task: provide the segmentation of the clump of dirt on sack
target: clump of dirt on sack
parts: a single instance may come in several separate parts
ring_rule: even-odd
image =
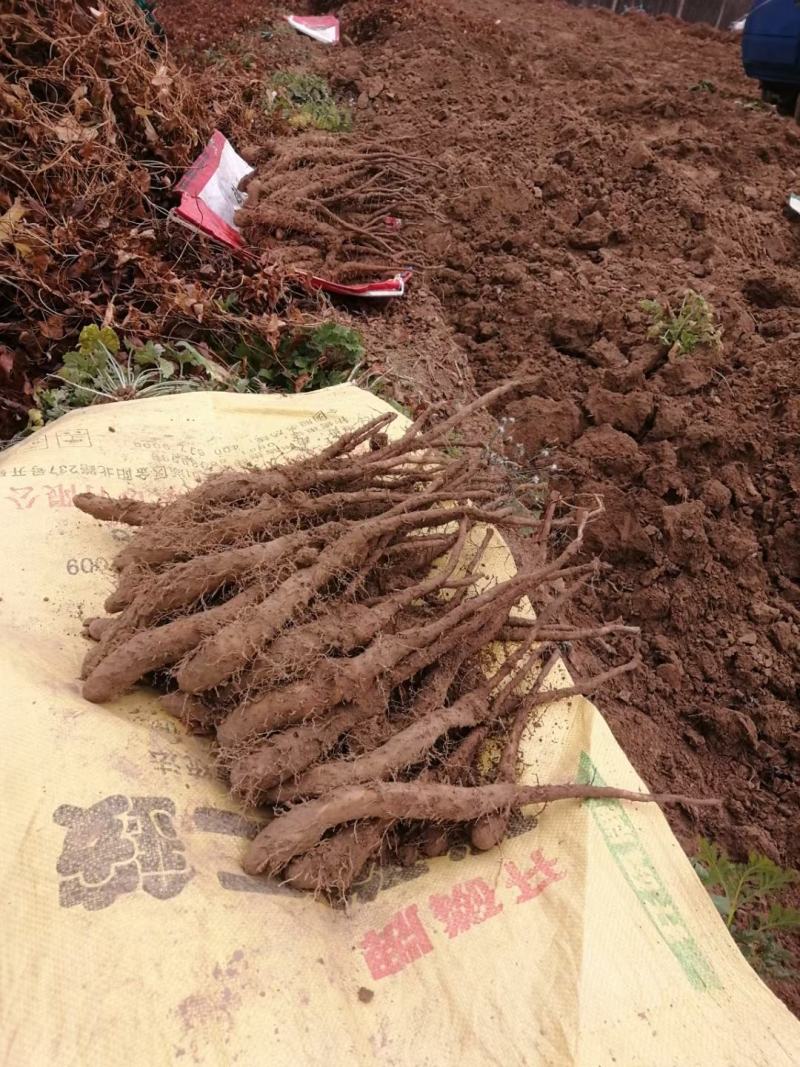
[[[84,697],[97,703],[111,700],[143,679],[164,690],[163,707],[193,731],[215,738],[219,766],[239,801],[268,807],[275,816],[252,843],[244,862],[246,871],[273,875],[294,886],[331,895],[343,895],[370,859],[444,852],[455,834],[468,835],[474,847],[487,850],[503,840],[512,811],[526,804],[569,798],[616,796],[633,800],[676,799],[571,784],[520,787],[516,782],[521,738],[537,708],[563,696],[589,692],[637,666],[636,654],[562,689],[549,689],[550,668],[563,642],[630,640],[636,632],[621,622],[573,627],[563,621],[563,609],[600,570],[596,561],[574,564],[593,515],[587,510],[560,512],[556,497],[542,504],[537,487],[510,481],[510,466],[459,432],[458,455],[445,450],[468,416],[517,387],[511,382],[445,419],[440,405],[427,408],[401,436],[388,436],[396,415],[382,415],[283,468],[217,474],[176,501],[163,505],[78,494],[75,505],[96,518],[125,522],[139,528],[117,558],[118,584],[105,603],[108,615],[87,621],[87,635],[96,642],[84,661]],[[483,559],[498,531],[525,530],[532,548],[527,566],[505,581],[494,580]],[[492,774],[481,771],[480,750],[489,739],[501,754]],[[535,619],[518,613],[524,596],[539,609]]]

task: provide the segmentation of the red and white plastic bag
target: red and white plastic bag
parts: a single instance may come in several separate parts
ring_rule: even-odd
[[[175,213],[180,219],[209,236],[234,249],[243,249],[244,243],[234,220],[236,211],[243,203],[246,195],[239,190],[239,183],[254,170],[236,152],[220,131],[215,131],[203,152],[175,187],[181,194],[181,201]]]
[[[340,31],[339,19],[332,15],[312,16],[289,15],[286,20],[297,31],[321,43],[330,44],[339,43]]]
[[[176,186],[182,200],[173,213],[183,224],[241,253],[248,252],[235,221],[236,210],[244,204],[247,195],[238,189],[242,179],[253,172],[253,168],[243,160],[220,131],[216,131],[199,157]],[[412,271],[405,270],[392,277],[359,284],[343,284],[317,276],[304,274],[298,276],[311,290],[320,290],[344,296],[368,298],[382,298],[402,296]]]

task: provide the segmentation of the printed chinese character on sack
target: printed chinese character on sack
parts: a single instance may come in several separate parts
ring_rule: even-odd
[[[482,878],[474,878],[456,885],[448,894],[432,894],[429,899],[429,906],[435,918],[441,922],[447,935],[451,939],[497,915],[503,910],[503,904],[496,902],[494,889]]]
[[[59,885],[59,902],[63,908],[81,904],[88,910],[99,910],[109,906],[120,896],[140,888],[153,897],[166,900],[179,894],[194,874],[188,866],[183,845],[173,825],[175,805],[166,797],[130,797],[113,794],[86,808],[63,804],[54,812],[53,821],[67,830],[56,869],[62,879]]]
[[[411,905],[399,911],[381,930],[371,930],[366,934],[361,943],[364,958],[373,979],[378,979],[398,973],[408,965],[433,950],[433,946],[417,913],[417,905]]]
[[[514,861],[508,861],[502,865],[507,876],[506,884],[509,888],[515,887],[521,892],[516,901],[517,904],[526,902],[536,897],[546,890],[549,886],[565,877],[565,873],[556,870],[556,861],[547,860],[540,849],[530,854],[534,865],[522,872]]]

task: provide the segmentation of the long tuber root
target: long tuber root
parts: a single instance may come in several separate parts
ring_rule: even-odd
[[[141,526],[156,520],[162,509],[163,505],[122,498],[117,499],[88,492],[74,495],[72,499],[74,505],[87,514],[104,521],[115,521],[134,526]]]
[[[379,633],[391,630],[398,615],[415,601],[439,590],[447,583],[460,558],[467,527],[462,523],[461,531],[451,544],[452,550],[449,564],[433,574],[397,593],[381,599],[375,604],[360,603],[346,604],[336,613],[321,617],[280,635],[271,644],[267,652],[257,655],[246,678],[254,689],[267,684],[277,685],[280,681],[294,674],[302,674],[332,652],[347,653],[360,646],[368,646]]]
[[[396,819],[366,819],[344,825],[333,834],[325,838],[307,852],[291,861],[282,875],[283,881],[299,889],[305,889],[316,893],[345,894],[369,860],[377,853],[386,837],[397,823]],[[438,769],[422,771],[420,781],[443,781],[460,785],[488,732],[487,727],[479,727],[470,731]],[[422,852],[428,856],[439,855],[448,849],[448,830],[442,823],[428,826],[420,844]]]
[[[278,633],[280,629],[299,615],[327,584],[346,571],[358,566],[360,558],[369,552],[371,544],[383,535],[443,524],[462,517],[483,517],[482,513],[468,506],[414,511],[364,521],[349,529],[339,538],[325,547],[313,565],[292,575],[275,593],[230,626],[224,627],[182,664],[177,676],[180,687],[191,693],[203,692],[225,682]]]
[[[436,166],[429,160],[386,151],[382,145],[356,144],[345,135],[329,135],[330,141],[288,152],[277,145],[269,157],[266,172],[250,177],[246,186],[247,198],[236,218],[250,245],[272,244],[290,234],[300,236],[305,253],[299,264],[306,272],[319,273],[324,270],[341,280],[340,265],[381,255],[389,270],[396,270],[411,259],[404,237],[419,219],[436,213],[424,192],[422,176],[432,174]],[[385,217],[401,214],[405,223],[401,234],[386,227]]]
[[[279,792],[275,799],[286,802],[301,796],[318,796],[347,785],[383,779],[421,759],[440,737],[452,731],[478,726],[491,716],[501,716],[503,706],[515,684],[515,675],[524,677],[530,666],[525,658],[530,646],[522,646],[505,664],[479,688],[463,695],[450,706],[431,709],[374,751],[352,761],[337,761],[317,766],[296,782],[293,790]],[[491,691],[505,682],[505,687],[492,703],[490,699]]]
[[[360,714],[357,708],[343,706],[320,722],[306,724],[275,734],[258,749],[256,753],[235,763],[231,772],[231,787],[235,794],[251,802],[265,790],[277,784],[282,780],[296,776],[312,763],[321,758],[356,721]],[[251,769],[250,763],[257,759],[256,770]]]
[[[200,613],[180,617],[162,626],[139,632],[121,645],[100,662],[88,676],[83,685],[83,698],[98,703],[109,701],[124,692],[147,674],[174,664],[191,649],[221,626],[228,624],[263,595],[259,587],[249,588],[223,604]]]
[[[469,787],[447,785],[391,782],[348,787],[322,798],[294,807],[267,825],[252,842],[246,854],[243,865],[248,874],[277,874],[293,857],[313,847],[327,830],[340,824],[367,818],[437,821],[469,822],[495,811],[566,800],[619,799],[635,802],[650,802],[662,805],[677,803],[698,806],[719,805],[717,800],[699,799],[677,794],[650,794],[609,787],[569,784],[528,786],[504,784]]]

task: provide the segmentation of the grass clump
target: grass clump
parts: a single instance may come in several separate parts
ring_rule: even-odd
[[[699,346],[720,347],[722,331],[716,320],[716,314],[712,305],[700,294],[690,288],[685,294],[676,312],[669,302],[662,303],[655,300],[643,300],[639,306],[651,318],[647,337],[657,340],[669,350],[670,354],[688,355]]]
[[[798,975],[796,955],[779,941],[780,934],[800,932],[800,909],[785,906],[775,901],[775,896],[800,881],[800,872],[780,867],[764,855],[750,852],[747,863],[735,863],[714,843],[701,837],[694,867],[745,958],[762,975],[777,979],[794,977]]]
[[[54,387],[46,386],[37,390],[35,395],[36,405],[29,413],[29,424],[34,427],[53,420],[73,409],[98,403],[161,396],[203,388],[214,388],[215,368],[200,352],[186,341],[180,341],[168,348],[150,341],[142,346],[128,348],[127,354],[123,353],[119,337],[112,328],[87,325],[81,331],[77,348],[65,354],[63,365],[51,378],[62,384]]]
[[[312,328],[303,328],[283,334],[275,346],[259,337],[244,338],[233,352],[239,363],[235,389],[243,392],[264,391],[303,392],[338,384],[350,379],[359,366],[364,353],[364,345],[360,334],[356,330],[330,320]]]
[[[232,353],[233,365],[224,365],[208,358],[186,340],[167,346],[150,341],[143,345],[129,345],[124,349],[114,329],[90,324],[81,330],[78,346],[64,355],[63,365],[40,386],[34,394],[35,405],[29,412],[28,432],[76,408],[107,402],[155,397],[203,389],[242,392],[304,392],[349,381],[360,365],[365,350],[360,333],[349,327],[329,320],[312,328],[302,327],[284,332],[272,343],[255,334],[241,339]]]
[[[282,114],[291,127],[301,130],[309,127],[328,132],[348,132],[352,126],[352,113],[336,101],[326,80],[319,76],[305,72],[276,72],[273,78],[274,94],[271,104],[272,109]]]

